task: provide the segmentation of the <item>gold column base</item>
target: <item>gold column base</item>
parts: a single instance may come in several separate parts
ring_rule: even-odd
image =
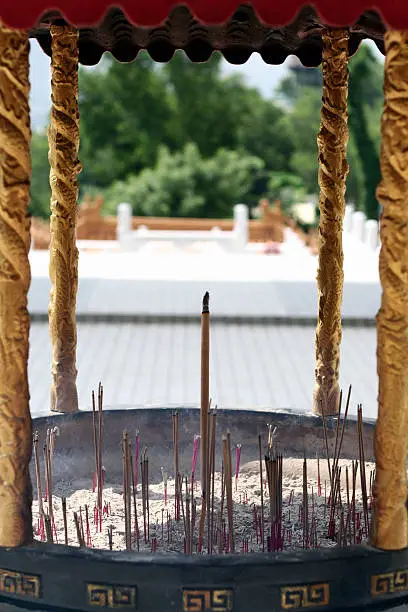
[[[29,470],[32,445],[32,427],[29,406],[29,394],[27,368],[29,344],[29,317],[27,309],[27,295],[30,283],[30,269],[28,255],[30,244],[30,222],[28,210],[31,169],[30,148],[29,69],[29,41],[26,33],[6,28],[0,24],[0,82],[1,86],[0,107],[0,450],[0,546],[11,547],[27,544],[32,540],[32,519],[31,510],[32,494]]]
[[[339,413],[340,401],[340,388],[338,384],[333,385],[327,390],[324,385],[316,385],[314,390],[313,399],[313,413],[322,416],[334,416]]]

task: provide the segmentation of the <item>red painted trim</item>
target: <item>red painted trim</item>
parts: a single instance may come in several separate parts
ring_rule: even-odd
[[[142,26],[155,26],[165,20],[170,10],[180,3],[188,5],[193,14],[201,21],[208,24],[218,24],[226,21],[243,0],[188,0],[184,3],[177,0],[106,0],[24,0],[20,2],[12,0],[3,0],[0,4],[1,20],[12,28],[32,28],[46,10],[57,9],[62,12],[69,22],[78,26],[88,26],[98,23],[110,6],[119,4],[133,23]],[[380,12],[388,26],[397,29],[408,29],[408,0],[315,0],[310,3],[315,6],[324,22],[333,26],[345,26],[354,22],[366,10],[376,10]],[[252,0],[252,4],[261,20],[272,26],[281,26],[291,21],[302,6],[310,4],[301,0]]]

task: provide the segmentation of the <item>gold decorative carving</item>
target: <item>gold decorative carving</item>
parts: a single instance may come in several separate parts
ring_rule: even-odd
[[[232,589],[183,589],[183,612],[232,612],[233,606],[233,593]]]
[[[348,140],[347,109],[348,85],[348,45],[349,35],[347,30],[324,30],[323,35],[323,87],[320,131],[318,137],[319,159],[320,212],[319,235],[319,265],[317,277],[318,293],[318,321],[316,333],[316,360],[315,373],[316,383],[314,394],[313,409],[315,413],[329,415],[337,414],[339,405],[339,375],[341,332],[341,308],[344,276],[343,269],[342,230],[345,211],[345,195],[348,166],[346,156],[346,148]]]
[[[281,587],[281,608],[287,610],[294,610],[315,607],[325,606],[329,604],[330,596],[330,587],[328,583],[316,584]]]
[[[78,185],[77,176],[82,168],[78,160],[79,140],[78,78],[78,31],[69,26],[53,26],[51,27],[52,45],[52,106],[50,124],[48,132],[49,148],[51,198],[50,241],[50,275],[52,286],[49,308],[49,315],[53,354],[51,396],[51,410],[61,412],[73,412],[78,410],[78,399],[76,385],[76,345],[77,339],[75,311],[78,280],[78,251],[76,247],[76,232]]]
[[[36,575],[31,575],[0,568],[0,592],[3,593],[17,595],[25,597],[30,597],[34,599],[39,599],[41,596],[41,577]]]
[[[116,609],[136,609],[137,599],[137,589],[133,586],[94,584],[87,583],[87,601],[88,605],[98,607]]]
[[[397,592],[401,592],[408,591],[408,569],[403,569],[393,572],[372,576],[371,581],[371,592],[372,596],[377,596],[396,593]]]
[[[29,472],[32,438],[27,369],[29,342],[29,317],[27,309],[27,295],[30,283],[30,269],[28,257],[30,242],[30,222],[28,210],[31,169],[30,150],[29,69],[29,41],[26,33],[9,29],[0,24],[0,448],[0,546],[17,546],[30,542],[32,538],[32,523],[31,508],[32,494]]]
[[[406,459],[407,455],[408,407],[408,181],[408,159],[407,154],[408,132],[408,31],[388,31],[385,35],[386,51],[381,161],[382,180],[377,190],[377,197],[382,206],[380,225],[381,248],[379,265],[382,288],[382,302],[377,317],[377,368],[379,379],[378,414],[374,440],[374,448],[376,460],[376,477],[374,491],[374,528],[372,534],[372,543],[377,547],[390,550],[402,549],[408,545]]]

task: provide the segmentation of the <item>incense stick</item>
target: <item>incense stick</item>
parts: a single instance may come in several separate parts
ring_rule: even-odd
[[[172,414],[173,440],[174,462],[174,472],[175,494],[175,520],[178,521],[180,520],[180,510],[179,487],[179,464],[178,441],[179,437],[178,428],[178,415],[177,411]]]
[[[209,324],[210,320],[209,303],[209,293],[206,292],[203,299],[202,307],[201,330],[201,391],[200,420],[201,452],[200,456],[201,460],[201,482],[203,502],[202,507],[202,515],[205,511],[205,502],[208,484],[207,479],[208,455],[208,412],[210,399],[209,394],[209,357],[210,343]]]
[[[103,387],[101,383],[99,383],[98,396],[98,508],[100,512],[102,511],[103,497],[102,468],[102,421],[103,399]]]
[[[39,453],[38,445],[39,441],[39,436],[38,432],[35,432],[34,437],[33,443],[34,447],[34,453],[36,473],[37,491],[38,500],[39,508],[39,513],[41,517],[44,515],[44,510],[43,505],[41,475]]]
[[[64,531],[64,535],[65,545],[68,545],[68,535],[67,518],[67,514],[66,497],[62,497],[62,507],[63,517]]]
[[[228,533],[229,531],[229,549],[231,553],[235,552],[234,528],[233,521],[233,511],[232,488],[231,454],[228,442],[228,437],[230,437],[230,433],[228,431],[227,437],[223,435],[222,440],[223,455],[225,470],[225,484],[227,503]]]

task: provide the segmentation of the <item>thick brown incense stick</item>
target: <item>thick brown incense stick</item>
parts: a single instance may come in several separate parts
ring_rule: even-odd
[[[80,507],[79,510],[80,515],[79,516],[80,522],[81,536],[84,543],[85,541],[85,536],[83,518],[82,511],[82,507]]]
[[[39,440],[39,436],[38,432],[35,432],[34,439],[34,453],[36,473],[37,488],[37,492],[39,508],[39,512],[40,516],[44,515],[42,492],[41,472],[40,467],[39,451],[38,446]]]
[[[339,442],[334,459],[333,465],[333,469],[336,470],[338,465],[339,460],[343,441],[346,423],[349,409],[352,388],[350,384],[346,402],[345,413],[344,412],[343,423]],[[338,422],[340,421],[341,409],[339,411]]]
[[[208,443],[208,411],[210,398],[209,395],[209,373],[210,329],[209,294],[210,293],[206,292],[203,299],[202,308],[201,331],[201,393],[200,416],[200,455],[201,481],[203,501],[202,508],[202,513],[205,512],[205,503],[207,491]]]
[[[102,420],[103,398],[103,388],[100,382],[99,384],[98,395],[98,508],[101,513],[102,509],[102,505],[103,501],[102,496]]]
[[[331,483],[332,476],[332,472],[330,462],[329,450],[328,443],[327,429],[326,422],[326,418],[324,414],[322,412],[322,419],[324,435],[325,443],[325,447],[327,460],[328,468],[328,473],[330,481]]]
[[[129,447],[128,433],[124,430],[123,435],[123,478],[124,500],[125,531],[125,540],[126,550],[131,550],[131,508],[130,483],[130,476]]]
[[[303,530],[304,535],[303,538],[303,547],[307,549],[309,548],[309,522],[308,499],[308,494],[307,471],[307,460],[304,456],[303,469]]]
[[[175,503],[175,520],[178,521],[180,520],[180,510],[179,487],[179,463],[178,440],[178,415],[177,411],[172,414],[173,438],[174,462]]]
[[[108,540],[109,550],[112,551],[113,549],[113,525],[110,525],[108,528]]]
[[[229,534],[230,550],[231,554],[235,552],[234,530],[233,521],[233,513],[232,490],[231,456],[230,449],[228,445],[228,436],[223,436],[222,441],[223,455],[225,470],[225,484],[227,504],[228,530]]]
[[[185,535],[186,545],[186,554],[191,555],[192,553],[192,547],[191,520],[190,501],[190,497],[188,487],[188,480],[186,476],[185,481],[185,523],[186,531]]]
[[[129,441],[129,437],[127,435],[126,446],[126,461],[127,485],[127,511],[128,527],[129,547],[130,550],[131,546],[132,522],[131,519],[132,495],[131,483],[132,479],[131,466],[131,446]]]
[[[51,466],[50,443],[50,429],[47,429],[46,440],[46,447],[47,469],[47,479],[48,501],[48,506],[49,514],[51,522],[51,527],[53,523],[53,506],[52,489]]]
[[[79,519],[77,514],[78,513],[74,512],[74,519],[79,547],[85,547],[85,544],[82,538],[81,532]]]
[[[364,450],[363,427],[362,406],[361,403],[358,407],[358,425],[359,445],[360,467],[360,475],[362,495],[363,508],[363,512],[366,536],[368,537],[369,525],[368,510],[367,489],[366,476],[365,455]]]
[[[214,538],[214,509],[215,487],[215,455],[216,429],[217,407],[216,405],[212,415],[211,439],[210,452],[211,459],[210,463],[211,467],[210,471],[211,487],[211,523],[210,528],[209,549],[209,553],[212,554]],[[210,522],[210,515],[207,520]]]
[[[147,507],[147,531],[148,541],[150,541],[150,515],[149,494],[149,475],[148,464],[147,447],[145,450],[145,480]]]
[[[49,543],[53,543],[53,539],[52,526],[51,519],[49,515],[45,514],[44,519],[46,535],[47,542]]]
[[[67,518],[67,510],[66,497],[62,497],[62,505],[63,519],[64,529],[65,545],[68,545],[68,537]]]
[[[98,445],[97,438],[98,440],[97,432],[96,409],[95,398],[95,394],[92,390],[92,413],[93,435],[94,450],[95,458],[95,485],[97,486],[98,479],[99,473],[99,464]]]
[[[135,537],[137,544],[137,550],[140,551],[139,536],[139,528],[137,514],[137,492],[135,484],[135,477],[133,467],[133,463],[132,454],[130,454],[130,461],[131,479],[132,483],[133,505],[134,512],[135,528]]]
[[[258,435],[259,453],[259,460],[260,480],[260,484],[261,506],[261,535],[262,551],[265,552],[264,537],[264,509],[263,486],[263,480],[262,457],[262,445],[261,434]]]

